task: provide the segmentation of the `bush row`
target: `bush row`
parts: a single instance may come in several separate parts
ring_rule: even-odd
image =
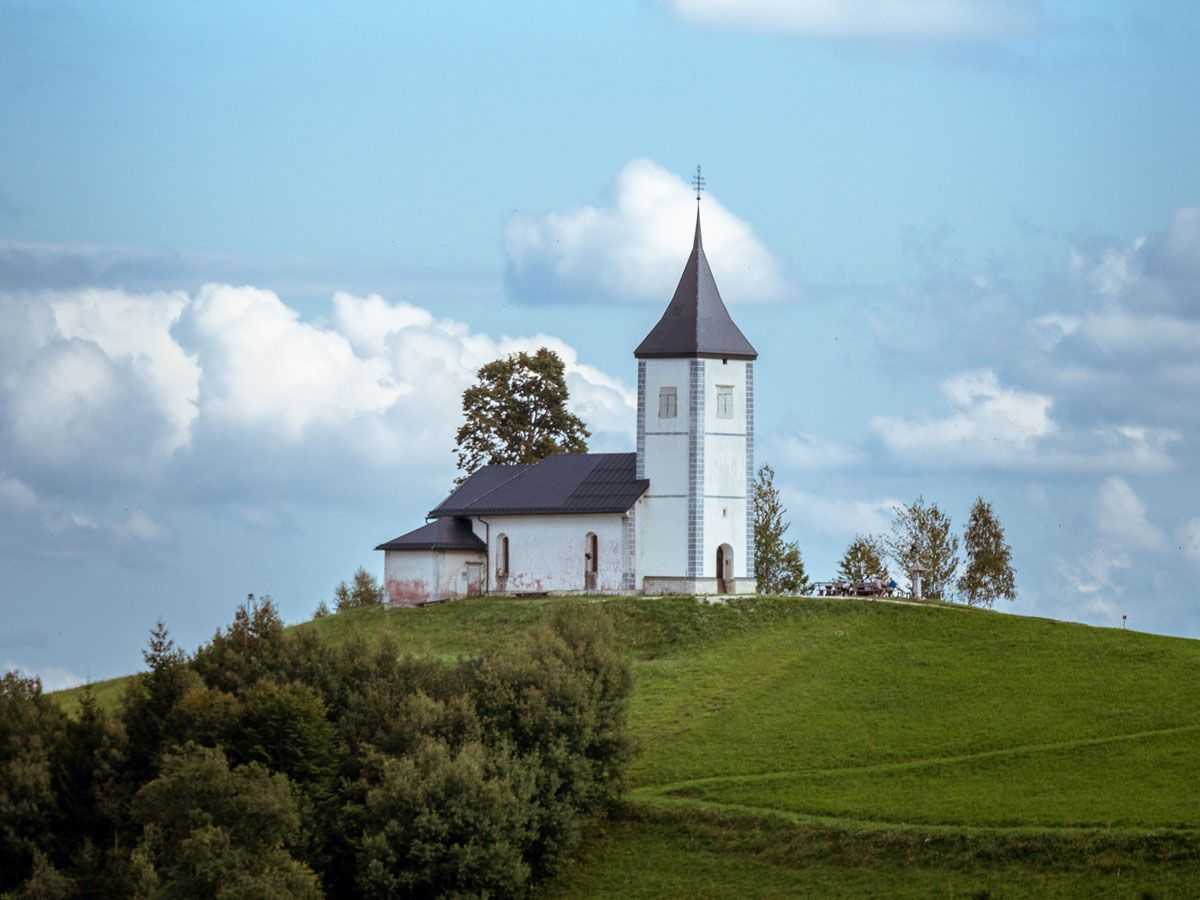
[[[153,631],[145,656],[148,669],[132,682],[117,713],[110,716],[88,695],[77,718],[67,718],[34,680],[9,672],[0,683],[0,890],[15,898],[178,898],[519,896],[564,865],[591,821],[618,800],[631,745],[624,730],[631,677],[606,618],[586,608],[566,610],[519,641],[471,660],[450,663],[404,656],[394,643],[329,645],[309,632],[286,632],[270,599],[239,606],[232,623],[190,658],[175,648],[162,624]]]

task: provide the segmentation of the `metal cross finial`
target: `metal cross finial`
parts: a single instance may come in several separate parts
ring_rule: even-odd
[[[705,185],[705,180],[701,173],[701,166],[698,164],[696,168],[696,173],[692,180],[692,184],[696,191],[696,199],[699,204],[701,197],[701,193],[704,189]]]

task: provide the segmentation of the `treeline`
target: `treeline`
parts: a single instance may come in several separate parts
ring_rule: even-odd
[[[631,746],[624,727],[632,677],[605,618],[587,608],[570,610],[517,642],[468,661],[446,662],[404,657],[395,643],[329,645],[309,630],[287,632],[268,598],[239,607],[232,623],[190,658],[176,648],[161,624],[153,630],[145,656],[147,671],[133,678],[116,713],[110,715],[86,692],[77,717],[67,717],[35,680],[8,672],[0,683],[0,889],[9,898],[249,898],[519,896],[563,866],[591,820],[618,799]]]
[[[887,562],[892,561],[901,577],[920,570],[923,596],[934,599],[959,599],[973,606],[991,607],[996,599],[1016,599],[1016,588],[1011,549],[1006,540],[1004,530],[990,503],[980,498],[973,503],[962,541],[953,533],[951,519],[937,504],[919,497],[912,503],[894,508],[891,531],[885,535],[857,535],[848,547],[839,564],[839,576],[852,584],[874,579],[887,583],[892,577]],[[959,556],[960,547],[966,550],[965,567]]]

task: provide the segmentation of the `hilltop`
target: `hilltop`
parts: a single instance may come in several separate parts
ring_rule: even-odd
[[[636,683],[629,722],[640,749],[631,769],[627,807],[597,834],[579,864],[546,889],[549,896],[663,895],[874,897],[1187,897],[1187,885],[1200,879],[1200,810],[1193,791],[1200,773],[1200,718],[1191,688],[1200,678],[1200,642],[965,609],[838,600],[755,598],[710,605],[687,598],[468,600],[415,610],[370,609],[347,612],[299,625],[335,642],[390,634],[415,656],[462,657],[519,634],[561,604],[595,602],[612,618],[633,662]],[[113,681],[101,696],[113,703],[121,685]]]

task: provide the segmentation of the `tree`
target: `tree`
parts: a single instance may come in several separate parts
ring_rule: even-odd
[[[942,599],[951,585],[959,563],[959,540],[951,531],[951,519],[933,503],[927,504],[920,495],[911,505],[895,507],[891,532],[885,541],[888,553],[903,573],[910,573],[916,564],[922,568],[923,595],[935,599]]]
[[[335,611],[340,612],[347,609],[354,609],[381,605],[383,601],[383,590],[372,574],[363,567],[359,567],[354,574],[352,584],[348,585],[344,581],[340,583],[335,590]]]
[[[477,383],[464,392],[462,402],[464,420],[457,433],[455,454],[458,468],[463,472],[459,483],[485,464],[515,464],[534,463],[556,453],[585,453],[590,433],[582,420],[567,410],[568,392],[563,361],[555,352],[543,347],[533,354],[520,352],[486,364],[477,371]]]
[[[315,873],[288,852],[299,843],[302,820],[296,796],[289,779],[254,762],[231,770],[222,751],[188,744],[181,751],[164,755],[161,774],[138,792],[133,804],[133,818],[144,827],[143,849],[162,882],[158,895],[167,898],[203,897],[226,898],[319,898],[321,894]]]
[[[40,679],[11,671],[0,677],[0,891],[13,888],[37,867],[37,855],[49,849],[65,823],[55,788],[55,761],[67,729],[66,717],[54,701],[43,694]]]
[[[874,578],[887,582],[890,577],[885,561],[887,551],[881,538],[871,535],[857,535],[847,549],[840,563],[838,572],[840,577],[852,583],[859,583]]]
[[[752,504],[755,556],[754,566],[758,592],[763,594],[804,593],[811,587],[797,542],[787,542],[783,536],[791,525],[783,519],[786,510],[782,505],[779,492],[774,483],[774,469],[767,464],[759,469],[752,491]]]
[[[964,533],[964,541],[967,558],[966,572],[958,579],[958,589],[969,605],[991,607],[997,597],[1012,600],[1016,598],[1015,576],[1011,561],[1011,548],[1006,542],[1003,528],[989,503],[978,496],[971,509],[969,521]]]

